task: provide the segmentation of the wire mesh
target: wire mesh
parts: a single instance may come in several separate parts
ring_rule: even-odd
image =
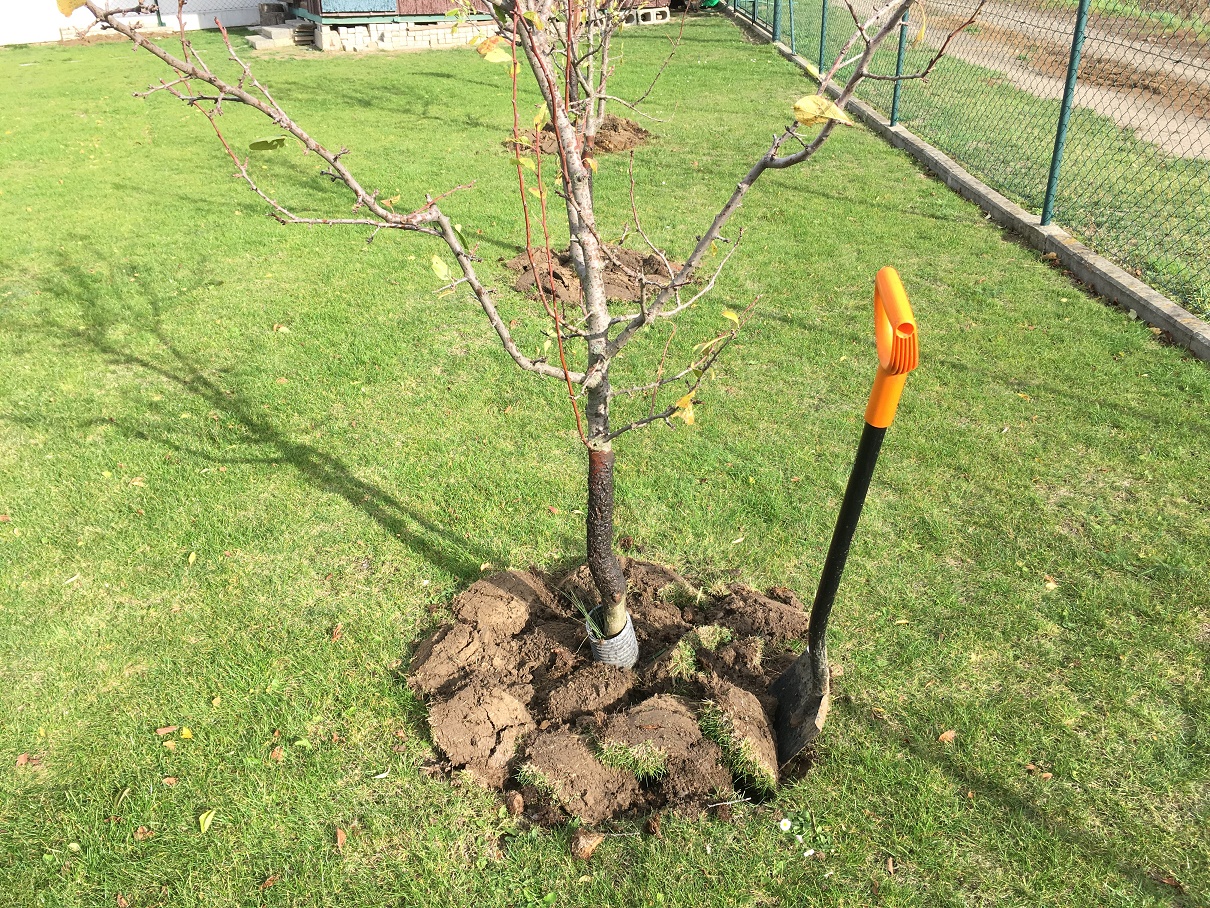
[[[1210,0],[1087,0],[1089,7],[1053,206],[1053,220],[1102,254],[1203,317],[1210,316]],[[1081,0],[990,0],[973,23],[958,34],[928,80],[903,82],[897,121],[961,163],[969,171],[1036,214],[1043,212]],[[772,30],[775,3],[781,3],[778,38],[808,60],[830,67],[854,30],[854,15],[865,17],[874,9],[874,0],[732,0],[737,13]],[[953,30],[964,25],[978,0],[926,0],[912,8],[905,30],[904,75],[919,71]],[[894,83],[866,81],[857,94],[889,117]],[[898,42],[893,35],[878,51],[870,71],[895,74]]]

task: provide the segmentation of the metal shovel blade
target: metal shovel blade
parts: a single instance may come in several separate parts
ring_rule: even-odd
[[[803,652],[771,686],[771,692],[778,700],[775,724],[777,751],[779,768],[787,765],[815,740],[825,723],[830,703],[830,674],[826,666],[826,654],[823,661],[823,671],[817,671],[816,662],[809,648]]]

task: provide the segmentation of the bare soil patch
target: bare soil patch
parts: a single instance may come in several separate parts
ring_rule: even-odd
[[[1140,68],[1137,61],[1127,61],[1100,55],[1094,51],[1082,54],[1079,75],[1081,83],[1142,95],[1150,103],[1174,112],[1202,118],[1210,118],[1210,85],[1203,80],[1189,79],[1157,67]],[[1053,45],[1033,45],[1025,53],[1027,65],[1043,74],[1057,79],[1065,78],[1068,65],[1069,50]]]
[[[1095,33],[1086,44],[1082,54],[1079,76],[1080,84],[1142,94],[1154,104],[1171,111],[1203,118],[1210,117],[1210,85],[1201,69],[1197,78],[1185,77],[1169,62],[1167,47],[1148,53],[1141,49],[1129,56],[1121,55],[1121,46],[1113,45],[1118,54],[1105,56],[1097,52]],[[1039,30],[1032,32],[982,21],[967,37],[967,42],[989,57],[997,54],[1005,61],[1018,61],[1033,71],[1054,79],[1065,79],[1070,55],[1070,43]],[[936,17],[934,28],[946,30],[958,27],[965,21],[964,17],[943,14]],[[980,59],[984,65],[995,65],[992,59]]]
[[[449,771],[460,771],[485,786],[501,791],[510,810],[547,826],[575,817],[588,824],[668,810],[692,817],[744,794],[760,798],[778,783],[772,719],[777,705],[767,690],[794,657],[790,645],[806,635],[807,611],[790,590],[775,587],[766,595],[737,583],[720,596],[702,594],[669,568],[624,558],[629,604],[641,648],[640,661],[632,671],[593,663],[576,600],[590,608],[598,600],[586,567],[556,579],[533,572],[508,571],[476,582],[454,602],[455,622],[440,628],[419,645],[412,661],[408,683],[429,701],[431,733]]]
[[[669,259],[667,266],[653,253],[609,245],[607,251],[605,286],[607,299],[614,301],[636,301],[641,298],[642,286],[646,283],[648,295],[666,286],[681,265]],[[538,267],[536,277],[528,254],[524,252],[505,262],[505,267],[517,274],[513,289],[536,298],[539,294],[536,285],[540,284],[547,294],[563,302],[577,303],[580,298],[580,281],[567,249],[555,251],[551,263],[544,249],[535,249],[532,263]]]
[[[1210,146],[1205,137],[1210,118],[1210,50],[1205,40],[1187,29],[1169,30],[1152,21],[1093,15],[1088,21],[1075,104],[1095,111],[1176,157],[1210,158]],[[950,46],[951,55],[966,62],[1000,71],[1014,85],[1039,97],[1057,99],[1062,97],[1076,10],[1036,9],[1028,0],[992,0],[977,22]],[[927,43],[937,48],[948,32],[966,21],[963,16],[941,13],[929,20]]]
[[[596,136],[593,150],[594,154],[619,153],[643,146],[650,140],[651,133],[631,120],[608,113]],[[530,143],[538,147],[542,155],[552,157],[557,160],[559,155],[559,146],[553,123],[549,123],[538,133],[532,132],[526,133]],[[511,138],[504,141],[505,146],[511,149],[515,143]]]

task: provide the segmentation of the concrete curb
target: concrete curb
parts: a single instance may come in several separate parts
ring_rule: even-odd
[[[1098,294],[1127,309],[1148,324],[1166,332],[1173,342],[1188,349],[1200,359],[1210,362],[1210,323],[1203,321],[1054,225],[1042,227],[1039,216],[1030,213],[970,174],[948,156],[901,126],[892,127],[887,119],[864,102],[852,98],[845,108],[871,130],[894,146],[905,151],[954,191],[978,205],[995,223],[1016,233],[1044,254],[1053,254],[1059,263]],[[783,44],[773,41],[770,32],[726,7],[725,11],[738,25],[768,40],[787,59],[816,80],[815,66]],[[833,85],[828,92],[835,98],[840,92]]]

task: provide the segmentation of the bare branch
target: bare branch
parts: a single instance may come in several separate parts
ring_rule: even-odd
[[[507,326],[499,314],[491,292],[480,283],[469,253],[463,248],[449,219],[434,205],[430,210],[448,246],[455,256],[471,289],[506,351],[518,366],[524,370],[547,377],[570,381],[574,384],[583,384],[586,378],[582,373],[572,372],[565,373],[563,369],[540,360],[531,360],[519,351]]]
[[[896,76],[866,73],[864,77],[871,80],[900,82],[912,80],[926,80],[936,65],[945,54],[951,41],[960,33],[975,22],[988,0],[980,0],[976,8],[967,20],[949,33],[936,53],[928,62],[924,68],[912,74]]]
[[[675,56],[682,42],[690,4],[686,3],[681,17],[677,36],[673,39],[669,39],[672,43],[672,49],[659,67],[648,86],[631,104],[626,104],[633,109],[637,109],[637,105],[641,104],[652,92],[669,64]]]
[[[661,123],[669,122],[669,120],[658,118],[647,113],[637,106],[637,102],[631,102],[619,97],[612,95],[605,95],[601,97],[607,101],[612,101],[620,104],[629,109],[636,114],[654,122]]]
[[[707,355],[680,375],[694,374],[694,380],[688,384],[684,396],[690,396],[694,394],[714,363],[723,352],[735,339],[739,329],[735,329],[720,343],[713,345],[708,351]],[[633,421],[610,433],[607,438],[611,441],[631,430],[660,421],[668,422],[682,408],[675,402],[657,415],[651,413],[647,416]],[[672,383],[667,380],[665,384]]]
[[[368,208],[381,220],[407,228],[407,216],[396,214],[377,203],[371,194],[365,190],[339,160],[340,156],[331,152],[306,132],[277,105],[270,94],[253,79],[253,84],[267,100],[256,97],[240,84],[232,85],[201,64],[190,61],[189,56],[198,59],[186,40],[184,52],[186,60],[174,56],[147,38],[120,17],[120,13],[107,11],[99,5],[97,0],[85,0],[84,4],[98,21],[102,22],[165,63],[186,78],[207,83],[217,90],[219,100],[232,100],[259,111],[276,125],[298,139],[308,151],[315,153],[328,164],[332,171],[353,193],[357,202]],[[240,64],[246,78],[249,69],[235,54],[226,31],[222,29],[223,36],[233,60]],[[186,97],[186,103],[197,104]],[[418,226],[419,220],[411,226]]]

